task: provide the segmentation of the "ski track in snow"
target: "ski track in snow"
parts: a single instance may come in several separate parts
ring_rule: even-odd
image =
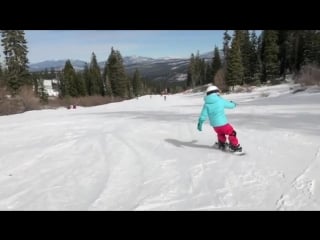
[[[292,181],[290,185],[290,189],[285,193],[281,194],[280,198],[277,202],[277,209],[280,210],[300,210],[298,209],[312,210],[313,208],[318,206],[317,201],[318,200],[314,197],[316,180],[311,178],[313,177],[308,175],[309,172],[314,169],[317,169],[316,165],[320,166],[320,147],[319,147],[312,162],[308,164],[306,168]]]
[[[108,201],[105,201],[105,196],[109,197],[108,195],[112,195],[115,199],[118,191],[121,194],[125,192],[128,198],[132,198],[132,195],[136,195],[136,192],[132,191],[138,185],[140,180],[139,176],[143,170],[139,163],[135,159],[142,159],[140,153],[136,151],[134,147],[130,143],[120,136],[115,134],[112,136],[120,142],[118,143],[126,146],[121,149],[126,149],[129,154],[124,157],[119,157],[117,164],[112,170],[110,178],[104,189],[100,193],[96,198],[89,208],[90,209],[99,209],[108,208],[112,209],[117,207],[115,206],[108,206]],[[126,167],[129,167],[133,165],[136,167],[131,168],[130,176],[123,171]],[[127,177],[126,184],[120,181],[117,185],[113,183],[118,179],[122,179]],[[119,204],[119,202],[113,201],[113,203]],[[122,200],[120,197],[118,201]],[[122,207],[120,203],[120,210]]]
[[[161,96],[143,97],[124,102],[89,108],[80,108],[76,110],[36,111],[19,115],[0,117],[0,137],[5,140],[0,142],[0,209],[11,210],[213,210],[286,210],[319,209],[318,174],[320,167],[320,150],[317,124],[313,124],[320,112],[317,104],[309,104],[308,95],[299,95],[298,106],[290,105],[291,95],[272,94],[268,97],[258,97],[266,90],[262,90],[257,93],[225,95],[225,98],[239,102],[237,109],[225,110],[231,124],[235,127],[240,142],[247,154],[243,156],[236,156],[211,148],[217,137],[207,121],[203,126],[203,132],[196,131],[197,118],[202,106],[202,95],[198,94],[168,96],[165,102]],[[294,116],[303,116],[303,124],[299,122],[299,118],[287,121]],[[37,126],[34,131],[28,129]],[[284,88],[283,93],[288,94]],[[22,123],[28,122],[28,126]]]

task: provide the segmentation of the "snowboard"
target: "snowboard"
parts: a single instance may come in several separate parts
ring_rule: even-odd
[[[226,145],[225,150],[219,149],[219,145],[216,141],[213,146],[213,148],[219,150],[223,152],[229,153],[235,155],[241,156],[246,154],[242,149],[242,152],[234,152],[229,148],[229,144],[227,142]]]

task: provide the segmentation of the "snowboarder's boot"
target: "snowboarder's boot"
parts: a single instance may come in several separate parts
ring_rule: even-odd
[[[218,147],[219,149],[224,151],[226,148],[226,143],[219,141],[218,143]]]
[[[230,144],[229,147],[230,151],[236,153],[242,153],[242,148],[239,143],[237,146],[234,146]]]

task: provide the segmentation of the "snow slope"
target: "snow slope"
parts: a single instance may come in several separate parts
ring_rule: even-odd
[[[229,120],[236,130],[241,144],[248,155],[236,156],[211,149],[216,137],[208,122],[204,124],[202,132],[197,131],[197,121],[203,102],[203,93],[169,95],[165,101],[163,96],[155,95],[101,106],[86,108],[33,111],[20,114],[0,117],[0,210],[7,210],[320,210],[320,173],[320,94],[318,90],[292,93],[290,83],[271,87],[256,88],[250,93],[223,95],[227,99],[238,102],[238,108],[226,111]]]

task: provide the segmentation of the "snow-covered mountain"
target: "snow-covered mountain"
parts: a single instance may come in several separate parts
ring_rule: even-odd
[[[152,61],[155,59],[147,57],[135,56],[127,56],[123,58],[125,66],[126,65],[135,64],[145,62]]]
[[[46,69],[50,71],[52,68],[56,70],[60,70],[63,69],[67,60],[68,59],[65,59],[61,60],[47,60],[42,62],[31,64],[30,63],[29,68],[30,72],[44,71]],[[71,60],[70,59],[71,63],[76,70],[81,70],[83,69],[86,62],[81,60]]]
[[[138,56],[127,56],[123,57],[124,65],[128,75],[132,75],[136,68],[140,71],[141,76],[149,79],[158,80],[167,79],[170,81],[182,81],[186,80],[187,69],[189,62],[189,58],[173,58],[169,57],[161,58],[154,58]],[[50,70],[51,69],[59,70],[63,69],[65,64],[66,60],[50,60],[37,63],[30,64],[29,68],[31,72],[42,71],[46,69]],[[86,62],[81,60],[71,60],[73,67],[78,71],[83,69]],[[213,56],[213,52],[209,52],[200,55],[201,58],[205,58],[206,61],[209,61]],[[105,61],[97,62],[102,70],[105,65]]]

